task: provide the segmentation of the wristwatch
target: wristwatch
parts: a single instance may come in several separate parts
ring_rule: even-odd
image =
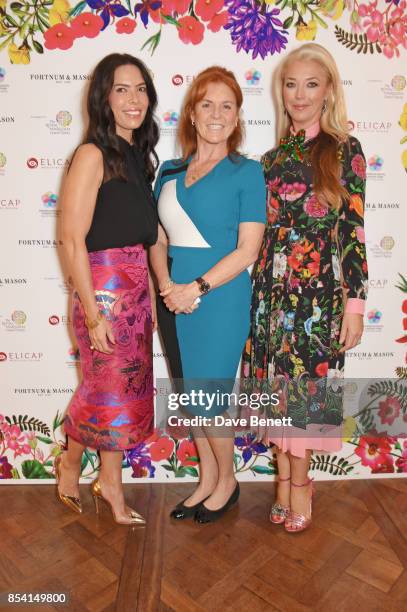
[[[201,277],[199,277],[194,280],[198,283],[198,284],[201,294],[204,295],[208,294],[211,288],[210,284]]]

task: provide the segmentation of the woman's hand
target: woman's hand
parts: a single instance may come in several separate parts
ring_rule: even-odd
[[[364,328],[363,321],[363,316],[359,314],[349,313],[345,313],[343,318],[339,343],[343,345],[339,352],[344,352],[351,349],[360,343]]]
[[[89,330],[89,335],[91,347],[93,346],[93,349],[106,354],[112,354],[115,350],[109,346],[109,342],[114,345],[115,341],[112,329],[111,324],[108,320],[103,317],[95,328]]]
[[[191,314],[198,306],[195,302],[196,298],[200,296],[200,291],[197,283],[194,282],[189,284],[178,284],[174,283],[169,287],[160,293],[164,300],[164,302],[168,309],[176,314],[183,313]]]

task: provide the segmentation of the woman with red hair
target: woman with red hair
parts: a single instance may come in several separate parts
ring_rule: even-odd
[[[232,72],[215,65],[200,73],[193,82],[186,96],[180,120],[178,138],[183,158],[165,162],[161,167],[156,186],[160,222],[158,242],[150,250],[150,259],[166,309],[162,307],[159,322],[173,378],[183,380],[183,390],[224,391],[232,386],[249,328],[251,285],[247,269],[256,259],[263,234],[265,219],[265,187],[260,163],[243,157],[238,151],[244,135],[240,115],[243,94]],[[175,508],[170,515],[176,519],[194,517],[200,524],[216,520],[238,500],[239,488],[234,475],[233,435],[226,436],[215,427],[194,428],[193,433],[200,457],[200,483],[194,493]],[[210,406],[188,407],[188,412],[208,417],[221,414],[229,407],[218,403]]]

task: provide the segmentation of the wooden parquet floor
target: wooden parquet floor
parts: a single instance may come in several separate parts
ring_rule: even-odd
[[[134,529],[115,525],[107,511],[96,518],[88,486],[80,487],[85,513],[79,517],[60,504],[52,486],[0,486],[0,592],[70,592],[70,605],[39,606],[35,609],[52,610],[122,612],[282,611],[287,612],[400,612],[407,609],[407,482],[403,479],[381,479],[372,481],[357,480],[317,483],[312,528],[300,534],[286,534],[283,528],[269,523],[268,514],[274,486],[266,483],[247,483],[242,485],[239,505],[216,524],[200,526],[189,520],[179,523],[171,522],[168,516],[170,509],[194,488],[192,484],[143,484],[125,486],[127,500],[149,519],[147,527]],[[34,606],[23,605],[14,608],[19,611],[32,610]]]

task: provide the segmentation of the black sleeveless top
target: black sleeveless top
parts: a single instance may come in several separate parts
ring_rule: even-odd
[[[146,246],[156,244],[158,229],[158,219],[155,204],[150,185],[148,184],[144,174],[144,163],[141,155],[134,145],[130,145],[127,141],[119,137],[121,147],[123,152],[128,180],[126,181],[116,178],[109,179],[100,186],[98,193],[92,223],[85,240],[88,253],[113,248],[120,248],[142,244]]]

